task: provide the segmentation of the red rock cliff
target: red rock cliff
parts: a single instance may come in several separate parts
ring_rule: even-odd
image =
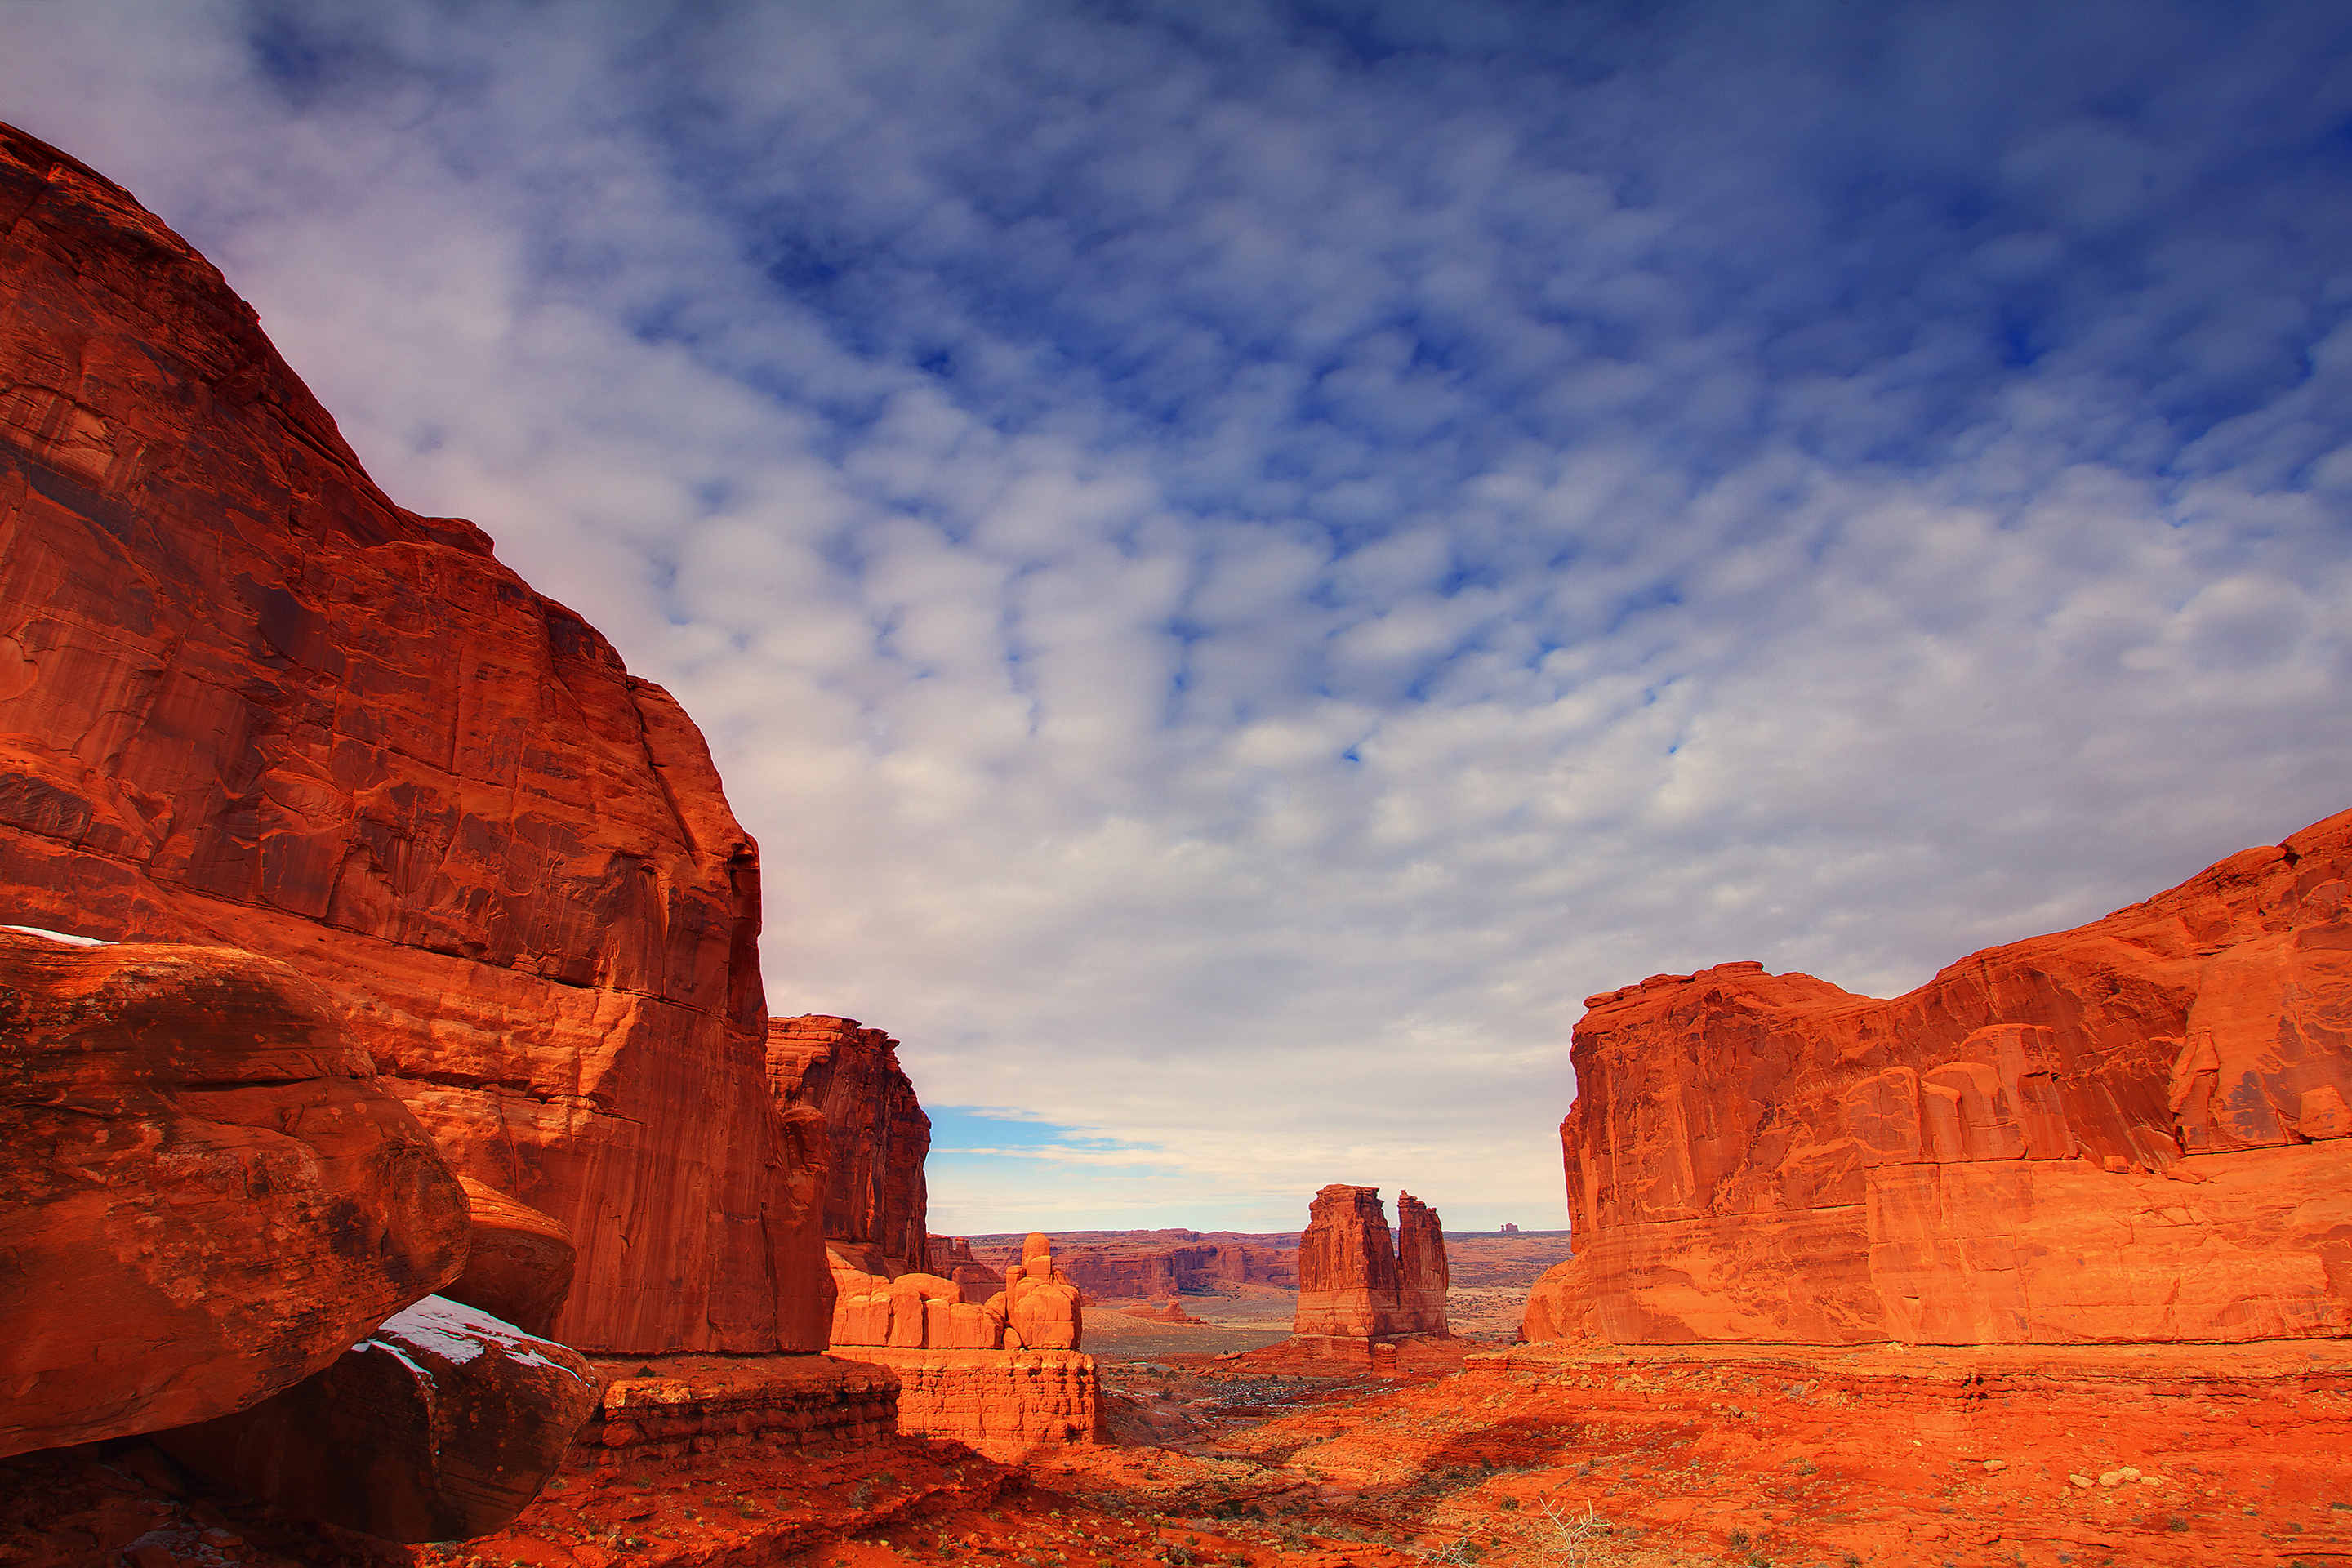
[[[1397,1246],[1400,1314],[1406,1331],[1444,1337],[1449,1335],[1447,1307],[1450,1275],[1442,1222],[1436,1211],[1408,1193],[1399,1193]]]
[[[1650,980],[1591,1000],[1572,1045],[1580,1096],[1561,1129],[1577,1257],[1542,1280],[1528,1304],[1528,1338],[1585,1333],[1627,1342],[1744,1339],[1838,1342],[1883,1339],[1941,1342],[2199,1341],[2337,1335],[2352,1326],[2352,811],[2270,846],[2233,855],[2172,890],[2080,928],[1971,954],[1908,995],[1883,1002],[1750,963]]]
[[[1298,1260],[1299,1294],[1293,1331],[1300,1335],[1380,1339],[1413,1331],[1400,1304],[1397,1260],[1379,1189],[1334,1184],[1319,1190],[1310,1208],[1310,1224],[1301,1237]]]
[[[929,1272],[925,1165],[931,1127],[896,1055],[897,1041],[880,1030],[861,1027],[856,1020],[822,1015],[768,1020],[767,1061],[771,1085],[786,1104],[811,1108],[824,1116],[827,1153],[823,1202],[823,1230],[827,1240],[872,1249],[876,1257],[860,1264],[868,1273]]]
[[[664,690],[630,675],[602,636],[500,565],[471,523],[411,515],[387,500],[218,273],[117,186],[24,134],[0,127],[0,876],[17,921],[112,939],[227,943],[278,957],[323,986],[392,1088],[462,1171],[562,1221],[578,1245],[578,1281],[553,1332],[594,1349],[821,1349],[830,1304],[815,1214],[793,1200],[793,1162],[765,1081],[757,849],[730,815],[700,734]]]

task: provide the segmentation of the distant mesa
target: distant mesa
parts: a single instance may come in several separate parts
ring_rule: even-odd
[[[1499,1234],[1518,1234],[1519,1226],[1513,1223],[1507,1222],[1498,1226]]]
[[[2352,811],[2229,858],[2172,889],[2084,926],[1970,954],[1909,994],[1882,1002],[1749,961],[1645,981],[1591,998],[1571,1050],[1579,1094],[1561,1130],[1576,1258],[1549,1271],[1528,1300],[1522,1337],[1655,1342],[2128,1343],[2335,1337],[2352,1332],[2352,1244],[2340,1201],[2352,1174]]]

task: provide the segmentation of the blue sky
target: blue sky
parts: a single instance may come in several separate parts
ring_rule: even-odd
[[[1016,1113],[961,1119],[933,1173],[939,1227],[1293,1226],[1325,1181],[1411,1187],[1458,1226],[1555,1222],[1569,1034],[1588,992],[1736,958],[1890,994],[1975,947],[2086,920],[2345,805],[2352,417],[2352,15],[2339,5],[0,5],[0,114],[116,176],[218,262],[404,505],[477,519],[538,587],[583,611],[702,722],[769,870],[767,972],[776,1010],[844,1012],[892,1030],[928,1103]]]

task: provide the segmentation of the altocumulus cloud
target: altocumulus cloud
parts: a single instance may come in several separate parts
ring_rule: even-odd
[[[1885,994],[1975,946],[2079,921],[2345,805],[2352,487],[2352,14],[2335,5],[47,5],[0,7],[0,112],[121,178],[222,265],[404,504],[478,518],[533,583],[586,613],[702,721],[771,873],[767,964],[776,1010],[844,1011],[892,1029],[929,1103],[973,1108],[935,1172],[940,1225],[1289,1224],[1321,1181],[1408,1184],[1462,1223],[1557,1223],[1567,1034],[1588,991],[1738,957]]]

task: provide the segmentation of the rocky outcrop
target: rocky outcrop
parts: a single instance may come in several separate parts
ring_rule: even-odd
[[[438,1292],[450,1300],[474,1307],[534,1335],[546,1335],[567,1299],[575,1273],[575,1252],[567,1229],[558,1222],[467,1176],[462,1180],[471,1209],[470,1242],[464,1268],[458,1278]]]
[[[984,1300],[1004,1288],[1003,1274],[976,1258],[967,1238],[932,1236],[928,1238],[929,1254],[940,1275],[954,1280],[961,1289],[966,1298]]]
[[[897,1431],[898,1377],[890,1369],[834,1356],[629,1358],[595,1364],[604,1382],[599,1405],[577,1436],[567,1468],[591,1471],[656,1461],[871,1443],[888,1438]]]
[[[1527,1338],[1591,1335],[1623,1342],[1703,1341],[2016,1342],[2217,1341],[2344,1335],[2352,1326],[2352,812],[2230,858],[2171,890],[2078,929],[1973,953],[1907,995],[1882,1002],[1748,962],[1650,980],[1590,1000],[1572,1048],[1580,1096],[1561,1129],[1577,1256],[1541,1280],[1528,1307]]]
[[[328,1366],[380,1321],[455,1276],[467,1255],[468,1223],[465,1194],[414,1116],[384,1089],[321,989],[285,964],[250,952],[211,947],[96,944],[0,930],[0,1456],[184,1425],[245,1407]]]
[[[1412,1331],[1400,1305],[1397,1260],[1384,1207],[1376,1188],[1334,1184],[1319,1190],[1310,1207],[1310,1223],[1301,1238],[1298,1261],[1299,1290],[1294,1334],[1380,1340]]]
[[[434,1295],[392,1317],[328,1368],[256,1406],[202,1424],[151,1435],[151,1439],[189,1470],[295,1513],[394,1542],[463,1540],[499,1528],[521,1512],[562,1464],[577,1431],[597,1405],[599,1385],[586,1361],[566,1347],[531,1336],[477,1310]]]
[[[833,1347],[1076,1350],[1083,1340],[1083,1315],[1078,1291],[1055,1268],[1048,1238],[1040,1234],[1031,1237],[1026,1259],[1003,1289],[981,1303],[970,1302],[958,1281],[927,1274],[907,1273],[894,1279],[864,1272],[853,1249],[838,1248],[832,1255],[835,1289],[835,1305],[831,1335]]]
[[[1008,1274],[1005,1292],[988,1302],[992,1310],[1001,1304],[1007,1322],[1003,1342],[1008,1346],[1035,1350],[1077,1350],[1083,1342],[1083,1312],[1080,1292],[1055,1266],[1048,1236],[1033,1232],[1024,1243],[1022,1269]]]
[[[809,1108],[823,1115],[826,1150],[823,1195],[823,1231],[827,1241],[867,1249],[866,1270],[880,1274],[933,1271],[927,1252],[927,1192],[924,1171],[931,1127],[896,1055],[898,1042],[880,1030],[862,1027],[855,1019],[814,1015],[767,1021],[767,1068],[772,1087],[786,1105]]]
[[[1401,1192],[1398,1202],[1397,1260],[1399,1316],[1405,1332],[1442,1337],[1448,1336],[1447,1302],[1450,1277],[1442,1222],[1436,1211],[1409,1194]]]
[[[22,132],[0,128],[0,874],[25,923],[105,938],[232,945],[273,955],[322,986],[382,1076],[461,1171],[561,1222],[577,1247],[577,1282],[553,1331],[568,1343],[620,1349],[819,1350],[829,1313],[818,1214],[766,1083],[758,851],[730,814],[702,738],[666,691],[631,675],[602,636],[501,565],[471,523],[404,512],[383,494],[218,273],[117,186]]]
[[[992,1459],[1014,1463],[1064,1447],[1105,1441],[1098,1374],[1094,1357],[1065,1350],[885,1349],[842,1348],[832,1354],[888,1369],[898,1378],[898,1423],[900,1433],[953,1439]]]

